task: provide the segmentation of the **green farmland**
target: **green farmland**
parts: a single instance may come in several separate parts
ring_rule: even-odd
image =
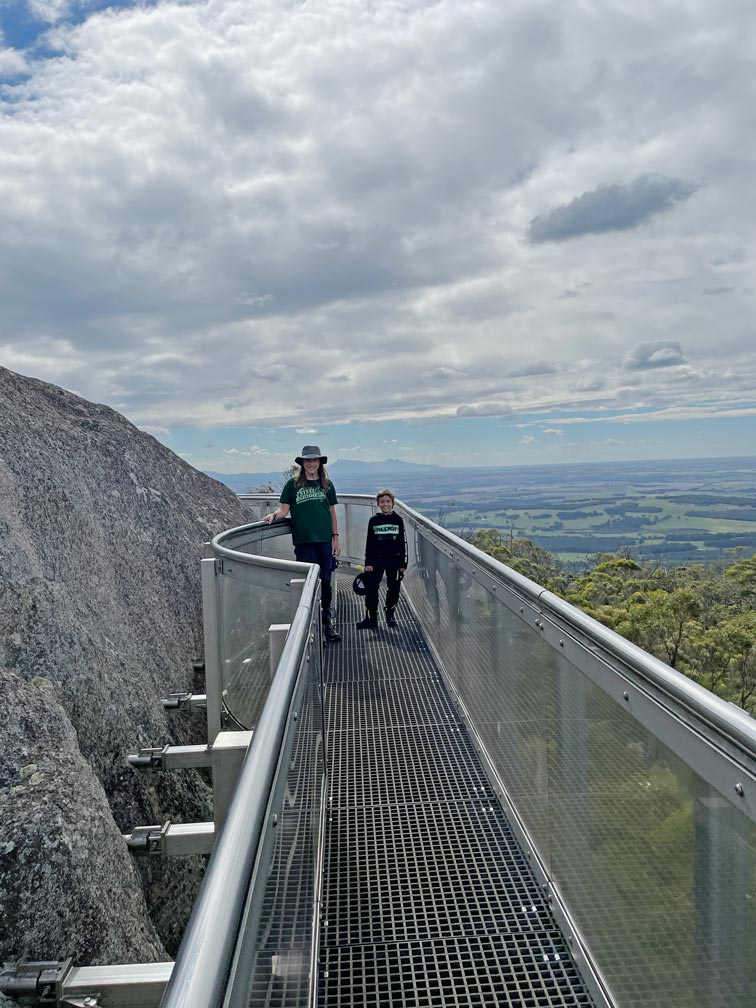
[[[498,486],[473,477],[474,470],[467,470],[466,486],[460,485],[447,494],[415,501],[414,505],[461,536],[486,528],[497,528],[503,535],[530,539],[566,562],[582,562],[598,552],[629,551],[641,561],[675,565],[698,561],[730,559],[742,552],[756,553],[756,459],[731,459],[727,460],[683,460],[661,464],[644,462],[603,465],[535,467],[530,471],[519,469],[513,479],[509,470],[501,470]],[[621,479],[613,479],[621,468]]]

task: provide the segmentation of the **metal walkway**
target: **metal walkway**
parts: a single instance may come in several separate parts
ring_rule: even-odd
[[[340,643],[326,649],[324,697],[330,789],[329,817],[326,828],[319,996],[320,1007],[373,1005],[432,1006],[507,1005],[529,1007],[593,1005],[548,905],[490,785],[465,728],[459,720],[421,630],[403,599],[399,604],[397,629],[357,630],[353,624],[364,612],[350,591],[339,595]]]
[[[347,580],[339,594],[342,643],[321,649],[318,568],[290,560],[289,524],[256,522],[218,534],[202,561],[205,694],[171,693],[166,708],[206,711],[207,745],[141,747],[132,765],[150,771],[210,767],[213,775],[214,821],[136,826],[126,839],[135,854],[213,854],[175,962],[77,966],[70,960],[0,964],[0,991],[59,1008],[88,1000],[117,1008],[334,1008],[499,1005],[521,1008],[754,1008],[756,997],[753,948],[756,933],[756,729],[752,718],[625,640],[563,600],[401,504],[411,557],[396,629],[355,630],[362,612]],[[340,500],[343,565],[359,564],[375,499],[357,494]],[[255,504],[264,514],[271,510],[265,496]]]

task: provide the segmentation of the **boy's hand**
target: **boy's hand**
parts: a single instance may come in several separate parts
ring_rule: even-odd
[[[373,571],[373,566],[371,565],[365,565],[364,567],[364,571],[369,573]]]

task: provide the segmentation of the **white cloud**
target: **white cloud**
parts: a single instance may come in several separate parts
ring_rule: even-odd
[[[15,49],[11,48],[4,48],[2,44],[3,40],[0,33],[0,79],[5,78],[9,79],[26,73],[28,65],[26,59],[22,53]]]
[[[534,445],[537,443],[537,439],[530,435],[525,435],[520,439],[519,443],[520,445],[529,447]]]
[[[696,405],[673,407],[622,414],[594,414],[589,416],[581,415],[559,418],[562,424],[610,423],[631,424],[638,424],[674,421],[733,419],[756,416],[756,406],[736,408]]]
[[[273,295],[267,294],[262,295],[246,292],[242,292],[237,298],[238,303],[243,306],[252,308],[264,306],[274,300]]]
[[[756,242],[748,210],[756,198],[756,141],[750,123],[756,88],[743,28],[756,22],[753,6],[739,2],[719,8],[694,0],[678,5],[534,5],[529,0],[382,4],[322,0],[317,6],[261,0],[158,3],[86,13],[61,0],[35,0],[34,12],[49,24],[50,59],[0,48],[0,53],[0,234],[0,363],[109,403],[150,429],[257,425],[309,434],[333,422],[395,418],[420,428],[468,417],[553,416],[553,426],[612,411],[643,418],[667,409],[693,416],[716,396],[750,409],[756,385],[753,274]]]
[[[626,353],[623,362],[625,367],[632,370],[639,369],[676,366],[687,363],[679,342],[671,340],[659,341],[639,344]]]
[[[606,382],[600,378],[595,378],[583,377],[574,382],[570,387],[574,392],[593,392],[600,391],[606,388]]]
[[[224,456],[239,458],[266,458],[272,455],[269,449],[255,445],[245,449],[228,448],[223,451]]]
[[[50,24],[54,24],[58,22],[69,14],[72,6],[70,0],[26,0],[27,5],[30,13],[34,19]]]
[[[489,403],[466,404],[460,405],[457,409],[456,413],[458,417],[508,417],[514,415],[510,405],[502,403],[488,402]]]
[[[553,363],[536,361],[532,363],[511,372],[511,377],[528,377],[555,374],[558,369]]]
[[[262,380],[272,382],[283,382],[291,380],[295,373],[295,369],[287,364],[279,363],[272,363],[258,367],[252,369],[252,375]]]
[[[420,377],[425,381],[433,383],[444,382],[450,382],[463,377],[467,377],[465,373],[454,368],[443,366],[437,366],[423,373]]]

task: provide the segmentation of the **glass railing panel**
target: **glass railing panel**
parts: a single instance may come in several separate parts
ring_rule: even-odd
[[[246,553],[281,559],[293,559],[293,549],[289,531],[278,525],[271,526],[258,524],[246,531],[240,531],[231,538],[224,540],[224,545]],[[245,521],[249,523],[257,523],[278,506],[278,494],[264,495],[240,496],[241,511]]]
[[[294,548],[292,542],[290,533],[288,533],[264,539],[260,545],[259,554],[268,557],[285,560],[291,560],[295,559]]]
[[[745,1008],[756,1003],[756,826],[734,806],[739,796],[721,793],[570,662],[557,656],[558,674],[550,707],[549,782],[553,877],[620,1006],[657,1006],[667,1008]],[[691,736],[691,745],[698,749],[696,761],[707,762],[707,742]]]
[[[361,565],[364,561],[366,537],[369,519],[378,511],[372,498],[356,499],[347,497],[342,499],[337,507],[337,515],[341,539],[340,546],[344,560]]]
[[[754,752],[738,751],[704,720],[682,718],[678,700],[661,694],[654,684],[647,693],[635,670],[603,651],[581,624],[571,636],[568,625],[551,621],[538,605],[538,586],[522,586],[484,560],[483,564],[429,523],[417,522],[409,528],[412,565],[405,580],[405,589],[527,836],[569,915],[565,926],[577,929],[615,1003],[623,1008],[741,1008],[756,1004],[756,835],[749,796],[756,787]]]
[[[455,639],[449,616],[450,609],[451,583],[449,561],[442,551],[418,529],[408,526],[407,531],[408,539],[409,567],[404,580],[405,588],[412,600],[419,618],[429,639],[440,654],[455,649]],[[451,670],[456,664],[452,659],[447,666]]]
[[[459,605],[454,615],[457,645],[457,669],[454,681],[459,696],[501,778],[505,781],[510,799],[526,824],[531,839],[548,870],[552,855],[549,813],[549,699],[554,690],[556,668],[549,649],[540,637],[494,595],[458,568],[463,587],[459,594]]]
[[[226,566],[226,572],[219,578],[220,650],[223,703],[239,726],[249,729],[255,728],[267,697],[270,684],[270,640],[269,629],[270,625],[290,623],[291,617],[291,572],[275,571],[240,563]]]
[[[267,495],[240,495],[240,504],[243,517],[245,522],[250,523],[260,521],[267,514],[278,506],[279,493]]]
[[[405,579],[406,589],[427,634],[501,778],[505,781],[510,798],[520,813],[546,865],[550,857],[550,834],[548,812],[548,716],[546,704],[555,670],[547,648],[534,657],[532,648],[545,648],[542,639],[498,601],[495,595],[474,580],[464,566],[449,557],[419,530],[409,528],[412,563]]]
[[[282,756],[270,806],[262,858],[247,899],[247,907],[227,993],[228,1008],[276,1004],[282,1008],[307,1008],[312,994],[311,960],[315,939],[315,909],[319,896],[319,857],[324,778],[321,690],[320,647],[314,643],[302,664],[298,690],[282,746]],[[318,642],[317,623],[313,621],[311,639]]]
[[[222,544],[226,547],[246,554],[270,557],[278,559],[293,559],[294,555],[289,526],[285,524],[276,524],[271,525],[263,524],[256,524],[250,527],[243,527],[223,537]],[[263,514],[270,513],[270,506],[261,508]]]

